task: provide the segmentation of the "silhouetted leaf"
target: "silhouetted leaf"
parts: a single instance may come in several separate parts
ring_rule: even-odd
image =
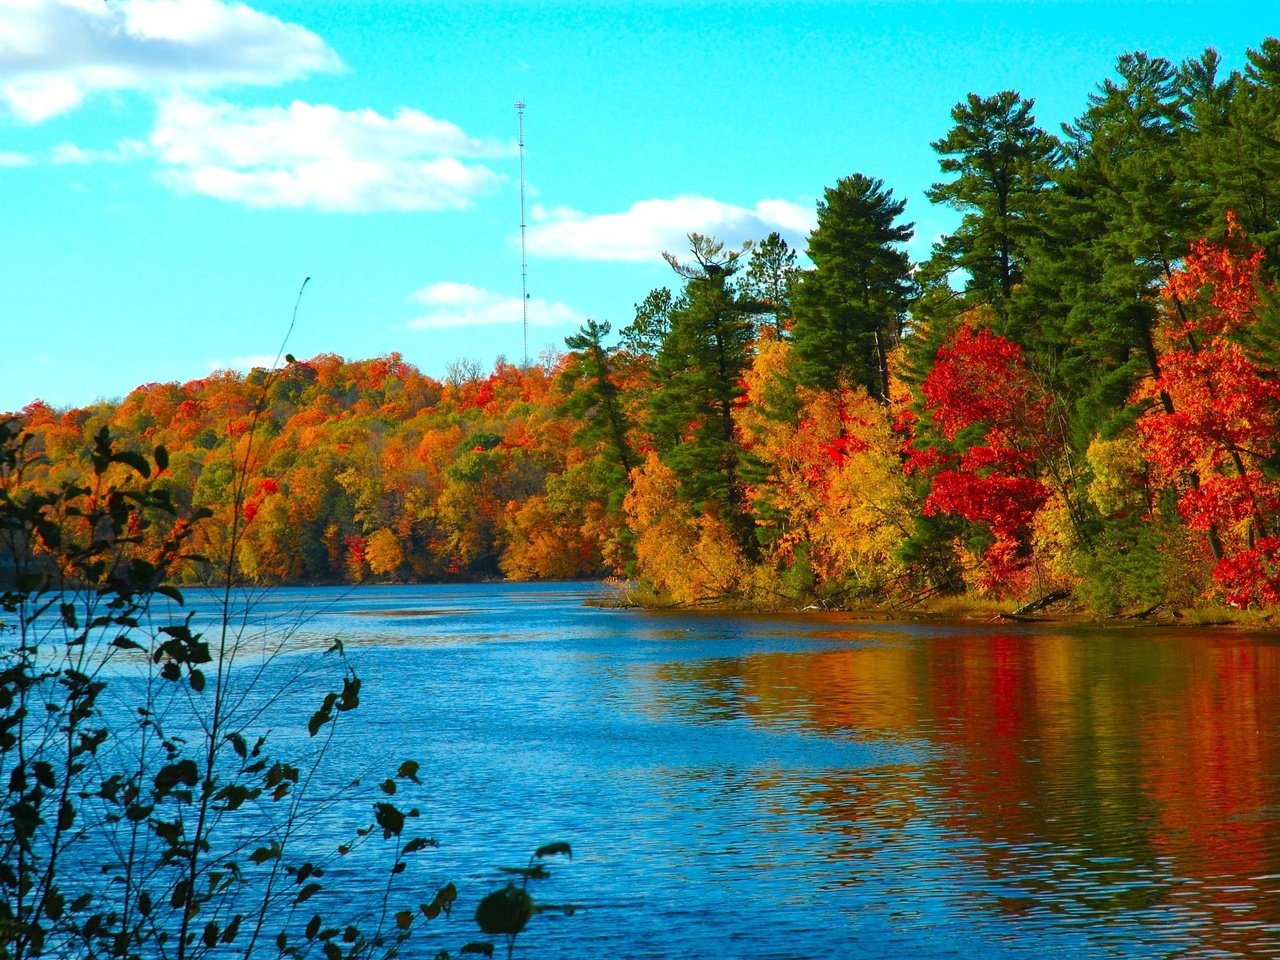
[[[313,714],[308,724],[308,731],[310,736],[315,737],[322,727],[332,720],[332,715],[327,711],[322,709]]]
[[[64,898],[60,891],[55,888],[51,887],[47,893],[45,901],[45,913],[49,920],[57,922],[63,916],[65,904]]]
[[[404,814],[390,803],[376,803],[375,808],[375,821],[384,830],[384,837],[399,836],[403,830],[405,819]]]
[[[129,466],[145,478],[150,477],[151,471],[150,466],[144,457],[132,451],[115,451],[108,458],[110,462],[118,462]]]
[[[533,912],[533,900],[526,891],[509,883],[505,888],[494,891],[483,898],[477,908],[475,920],[485,934],[514,936],[523,930]]]
[[[565,842],[555,842],[539,847],[535,853],[535,858],[541,858],[556,855],[565,855],[572,858],[571,846]]]

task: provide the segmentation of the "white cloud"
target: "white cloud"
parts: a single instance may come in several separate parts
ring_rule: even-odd
[[[146,143],[137,140],[125,139],[117,142],[115,146],[106,150],[86,149],[71,143],[62,143],[51,149],[49,156],[50,162],[61,165],[84,165],[96,163],[122,163],[148,156],[149,149]]]
[[[802,248],[817,219],[814,209],[784,200],[762,200],[750,209],[699,196],[687,195],[669,199],[653,199],[636,202],[623,213],[589,215],[568,208],[534,209],[536,223],[528,228],[527,238],[530,252],[540,257],[614,261],[652,261],[664,251],[680,254],[688,247],[687,234],[695,232],[710,235],[733,246],[766,236],[776,230],[794,245]]]
[[[14,151],[0,151],[0,167],[11,167],[26,166],[33,163],[34,158],[30,155]]]
[[[20,120],[34,124],[74,109],[90,94],[126,90],[154,93],[182,89],[207,89],[226,84],[276,85],[318,71],[341,70],[340,57],[315,33],[252,9],[244,3],[211,0],[0,0],[0,104]]]
[[[469,137],[455,125],[403,107],[391,118],[370,110],[344,111],[332,106],[295,102],[287,107],[243,108],[232,104],[175,97],[162,102],[150,140],[159,159],[170,167],[162,176],[173,187],[255,207],[307,207],[325,211],[420,210],[460,209],[469,206],[474,197],[494,187],[502,178],[484,165],[463,163],[459,158],[500,155],[510,151],[506,146]]]
[[[423,288],[415,293],[412,299],[428,307],[428,312],[410,321],[409,326],[415,329],[435,329],[522,323],[523,315],[520,297],[494,293],[468,284],[452,282],[440,282]],[[551,326],[561,324],[581,325],[585,321],[585,317],[565,304],[532,298],[528,302],[528,318],[531,326]]]
[[[228,370],[247,372],[257,368],[272,369],[278,359],[275,355],[259,354],[254,354],[234,358],[230,361],[214,360],[207,361],[207,368],[212,372]]]

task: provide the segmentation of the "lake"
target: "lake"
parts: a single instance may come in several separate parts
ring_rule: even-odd
[[[581,905],[575,916],[538,915],[517,943],[516,955],[529,958],[1280,957],[1280,637],[1221,629],[869,623],[836,613],[771,616],[599,609],[583,603],[599,589],[590,583],[265,590],[251,608],[254,630],[288,630],[290,650],[316,650],[338,636],[365,683],[361,710],[343,721],[341,769],[389,772],[404,757],[420,760],[426,784],[417,797],[425,829],[440,843],[414,881],[428,900],[436,884],[452,878],[462,891],[454,918],[427,926],[417,957],[479,937],[470,916],[479,897],[504,881],[496,866],[521,863],[542,842],[568,841],[575,858],[550,860],[552,877],[533,886],[539,900]],[[271,669],[293,669],[304,660],[289,656]]]

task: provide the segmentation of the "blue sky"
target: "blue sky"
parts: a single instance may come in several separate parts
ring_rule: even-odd
[[[955,215],[931,208],[922,193],[939,174],[929,142],[946,134],[951,106],[966,95],[1011,88],[1036,99],[1039,123],[1052,131],[1076,116],[1121,52],[1137,49],[1179,60],[1214,45],[1232,68],[1280,23],[1275,2],[912,2],[567,3],[155,0],[0,0],[0,410],[16,409],[38,396],[59,407],[121,396],[142,382],[190,380],[222,367],[246,368],[276,354],[303,278],[311,277],[288,349],[301,358],[325,351],[362,359],[395,351],[434,376],[453,360],[522,359],[516,99],[525,99],[531,359],[554,348],[588,316],[624,325],[649,289],[676,281],[659,253],[681,251],[688,231],[711,233],[733,244],[778,230],[802,248],[822,188],[855,171],[885,179],[918,227],[911,253],[920,259]]]

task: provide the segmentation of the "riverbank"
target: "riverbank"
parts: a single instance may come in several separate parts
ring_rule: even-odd
[[[842,605],[827,603],[767,603],[756,599],[712,598],[693,604],[681,604],[634,583],[610,583],[608,594],[588,601],[589,605],[609,608],[718,613],[755,613],[767,615],[817,613],[838,614],[851,619],[878,623],[896,621],[951,623],[1060,624],[1103,627],[1120,625],[1147,626],[1230,627],[1241,629],[1280,630],[1280,622],[1275,611],[1242,610],[1215,603],[1186,608],[1166,605],[1105,615],[1089,609],[1069,595],[1046,597],[1024,604],[971,596],[929,598],[897,603]]]

